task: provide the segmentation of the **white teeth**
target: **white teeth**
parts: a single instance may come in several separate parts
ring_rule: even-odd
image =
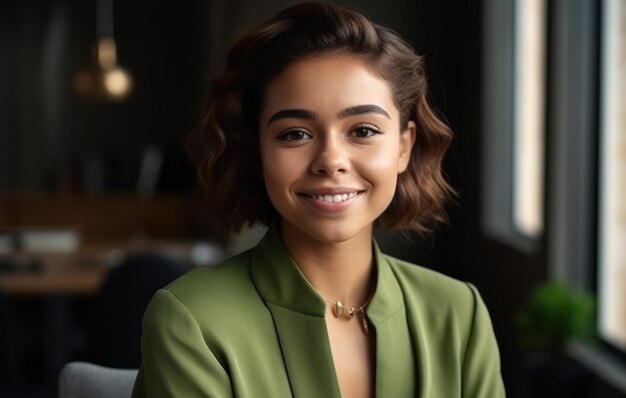
[[[345,201],[354,197],[359,193],[355,192],[352,192],[350,193],[339,194],[331,195],[321,195],[311,194],[310,197],[324,202],[335,203],[339,203]]]

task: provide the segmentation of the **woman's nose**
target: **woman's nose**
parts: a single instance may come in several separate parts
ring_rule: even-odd
[[[338,174],[342,174],[348,172],[350,168],[349,156],[345,148],[342,147],[341,143],[331,139],[327,139],[320,143],[313,160],[311,164],[311,172],[316,175],[329,176],[334,176]]]

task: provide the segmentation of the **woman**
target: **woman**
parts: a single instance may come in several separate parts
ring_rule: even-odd
[[[156,294],[145,314],[142,344],[143,363],[135,386],[134,397],[442,397],[504,397],[497,346],[486,307],[473,286],[382,254],[371,237],[374,225],[429,233],[437,222],[444,221],[443,205],[451,190],[441,175],[441,162],[452,136],[447,126],[436,117],[426,99],[427,89],[422,60],[395,32],[373,23],[360,14],[331,4],[307,3],[289,8],[240,39],[230,51],[227,70],[213,82],[204,120],[190,139],[190,152],[211,205],[226,224],[238,231],[246,222],[268,224],[270,229],[258,246],[214,268],[194,270]]]

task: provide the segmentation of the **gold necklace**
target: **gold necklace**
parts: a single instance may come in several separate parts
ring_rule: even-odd
[[[366,333],[369,333],[365,309],[369,303],[372,298],[374,293],[374,288],[370,294],[370,295],[366,301],[361,305],[354,307],[350,307],[346,306],[340,301],[334,302],[325,298],[324,299],[331,304],[333,304],[333,312],[336,318],[352,319],[356,314],[360,321],[361,325]]]

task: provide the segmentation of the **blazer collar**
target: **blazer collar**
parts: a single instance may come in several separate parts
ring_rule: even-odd
[[[252,279],[259,293],[265,302],[310,316],[324,317],[326,306],[326,302],[308,281],[297,266],[284,245],[280,236],[279,229],[275,223],[269,229],[265,236],[252,252],[251,263],[251,273]],[[399,286],[386,258],[379,248],[375,241],[373,246],[375,263],[377,268],[377,279],[374,294],[366,310],[369,320],[374,324],[383,321],[403,307],[403,297]]]
[[[259,244],[253,250],[251,256],[251,273],[254,284],[265,302],[294,311],[311,316],[323,317],[325,312],[325,302],[301,272],[288,252],[281,239],[279,229],[276,224],[273,224]]]

